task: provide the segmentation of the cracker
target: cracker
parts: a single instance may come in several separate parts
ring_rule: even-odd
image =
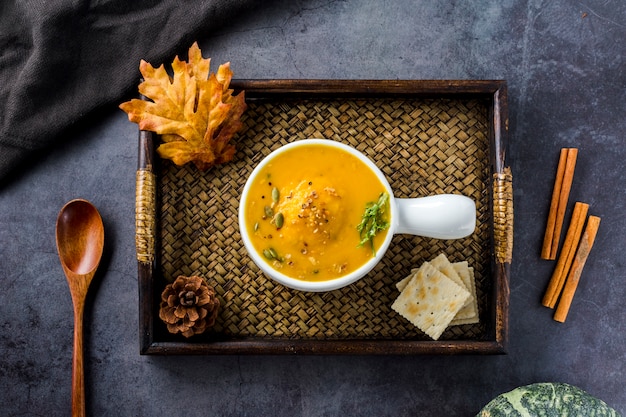
[[[450,322],[465,303],[470,294],[467,290],[446,276],[428,262],[425,262],[408,282],[399,296],[392,305],[392,309],[404,317],[436,341],[448,326]]]
[[[459,285],[467,288],[456,270],[453,265],[448,259],[445,254],[441,253],[441,254],[434,258],[430,263],[441,272],[443,273]]]
[[[453,265],[448,259],[445,254],[442,253],[429,262],[430,264],[447,276],[459,285],[469,290],[469,289],[459,275]],[[410,280],[420,268],[415,268],[411,270],[411,274],[395,284],[397,288],[400,292],[404,289]]]
[[[415,273],[420,269],[415,269],[410,272],[412,273],[400,281],[396,283],[396,287],[398,291],[402,292],[408,283],[415,275]]]
[[[468,265],[467,261],[460,262],[458,266],[450,262],[443,252],[430,262],[442,272],[457,283],[462,286],[470,292],[470,296],[467,300],[466,303],[457,314],[455,318],[461,320],[477,318],[476,310],[473,306],[476,301],[474,294],[476,293],[471,291],[471,279],[467,271]]]
[[[470,297],[451,322],[450,325],[473,324],[479,322],[478,305],[476,294],[474,271],[473,267],[469,267],[467,261],[453,263],[453,266],[461,278],[466,288],[470,292]]]

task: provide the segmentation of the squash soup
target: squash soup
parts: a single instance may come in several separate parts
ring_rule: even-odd
[[[338,278],[356,270],[375,256],[375,251],[385,239],[388,229],[382,230],[364,244],[358,229],[366,209],[386,194],[387,190],[372,170],[354,155],[336,147],[316,143],[292,148],[275,156],[258,174],[250,186],[245,213],[245,224],[255,250],[276,270],[290,277],[307,281],[322,281]],[[384,217],[388,223],[388,203],[384,202]]]

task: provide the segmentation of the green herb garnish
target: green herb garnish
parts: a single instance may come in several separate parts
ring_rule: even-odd
[[[358,246],[360,247],[369,242],[372,249],[373,256],[376,255],[373,240],[375,235],[380,231],[386,230],[389,226],[389,222],[384,217],[388,207],[389,194],[383,192],[380,195],[377,202],[371,202],[367,203],[366,208],[362,216],[362,219],[360,223],[357,227],[361,240]]]

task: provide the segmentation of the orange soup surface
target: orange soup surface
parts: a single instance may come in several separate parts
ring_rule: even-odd
[[[335,147],[318,144],[311,144],[290,149],[278,155],[259,172],[254,183],[250,186],[245,217],[246,226],[249,231],[254,248],[273,268],[290,277],[307,281],[322,281],[341,277],[357,269],[374,256],[374,251],[369,243],[360,246],[360,236],[357,230],[367,204],[377,201],[381,193],[386,192],[384,186],[367,165],[351,154]],[[374,239],[374,248],[379,248],[388,230],[378,232]]]

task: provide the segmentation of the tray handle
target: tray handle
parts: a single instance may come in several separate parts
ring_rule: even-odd
[[[511,263],[513,247],[513,199],[512,176],[510,167],[505,167],[502,172],[494,174],[493,199],[495,256],[498,263]]]
[[[138,168],[136,174],[135,231],[135,239],[137,258],[138,262],[145,264],[150,264],[154,262],[155,254],[156,210],[156,176],[153,170],[153,155],[152,151],[153,147],[153,132],[139,131],[139,151]]]

